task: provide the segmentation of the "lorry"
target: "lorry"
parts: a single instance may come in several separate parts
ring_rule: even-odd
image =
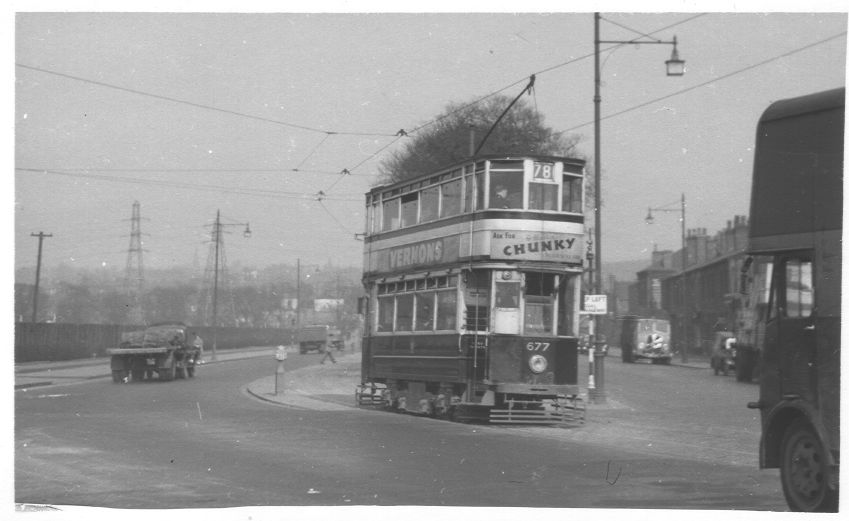
[[[765,287],[768,296],[764,314],[756,314],[760,358],[759,399],[747,405],[761,412],[761,437],[759,447],[759,468],[778,468],[785,500],[792,511],[838,512],[840,448],[842,243],[845,91],[845,87],[777,101],[767,107],[758,122],[753,165],[748,254],[768,268],[759,272],[769,278],[742,290],[751,294]]]
[[[162,381],[170,381],[176,378],[190,378],[194,376],[202,355],[200,347],[192,345],[187,339],[187,326],[182,323],[160,323],[149,326],[143,330],[124,333],[119,347],[107,349],[110,360],[113,383],[126,383],[131,380],[138,382],[146,379],[151,380],[154,374]]]
[[[305,354],[310,351],[322,352],[326,349],[332,349],[341,350],[345,347],[340,331],[328,325],[309,325],[300,328],[298,332],[298,336],[297,340],[300,354]]]
[[[621,327],[620,342],[621,357],[624,363],[632,363],[640,359],[648,359],[654,364],[670,364],[672,356],[669,340],[671,328],[668,320],[653,318],[643,318],[633,315],[626,315],[619,318]]]

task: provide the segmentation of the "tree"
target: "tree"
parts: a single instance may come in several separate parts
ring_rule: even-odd
[[[477,103],[449,104],[443,113],[436,118],[434,123],[413,134],[410,141],[403,150],[396,151],[379,166],[380,183],[392,183],[431,172],[468,158],[473,154],[470,145],[471,132],[474,128],[474,148],[477,149],[489,130],[514,99],[508,96],[495,95]],[[510,154],[575,155],[575,147],[578,141],[577,136],[568,136],[544,125],[544,117],[520,98],[503,117],[482,146],[477,155]]]

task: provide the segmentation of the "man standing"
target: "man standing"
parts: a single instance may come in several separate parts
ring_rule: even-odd
[[[203,357],[203,340],[196,332],[192,332],[192,338],[191,343],[192,347],[198,349],[198,353],[197,357],[199,361]]]

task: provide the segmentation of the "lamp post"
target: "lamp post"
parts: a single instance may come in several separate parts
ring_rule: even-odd
[[[212,304],[213,306],[212,327],[213,331],[212,350],[212,361],[217,360],[217,322],[218,318],[217,313],[218,288],[219,274],[219,261],[223,247],[221,235],[222,228],[228,226],[246,226],[243,234],[245,238],[250,238],[252,234],[248,223],[222,223],[220,219],[220,210],[217,210],[216,219],[213,225],[214,256],[214,271],[213,294]]]
[[[680,204],[680,208],[648,208],[648,212],[645,220],[647,224],[653,224],[654,220],[652,212],[680,212],[681,216],[681,234],[682,256],[681,279],[682,289],[681,293],[682,313],[682,338],[681,347],[682,363],[688,362],[687,349],[687,323],[688,319],[687,304],[687,287],[686,282],[687,256],[686,238],[685,234],[686,226],[686,209],[685,196],[682,192]]]
[[[601,266],[602,260],[601,237],[602,230],[601,223],[601,137],[600,122],[601,118],[600,111],[601,102],[600,89],[601,85],[600,70],[600,44],[634,45],[649,44],[668,44],[673,46],[672,53],[669,60],[665,62],[667,70],[667,76],[682,76],[684,72],[684,61],[679,58],[677,50],[677,37],[673,37],[673,41],[665,41],[653,39],[645,40],[641,38],[651,38],[646,34],[637,39],[627,41],[601,40],[599,27],[602,17],[597,11],[594,15],[594,83],[595,87],[594,96],[594,112],[595,170],[594,174],[595,186],[595,232],[596,236],[595,247],[595,292],[601,293],[603,282]]]

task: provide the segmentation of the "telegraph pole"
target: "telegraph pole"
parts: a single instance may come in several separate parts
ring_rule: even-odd
[[[219,263],[220,231],[220,210],[217,210],[216,219],[214,226],[213,234],[215,243],[214,273],[213,296],[213,300],[212,304],[213,308],[212,323],[213,331],[212,354],[212,359],[214,362],[217,358],[217,303],[218,285]]]
[[[37,234],[31,232],[31,236],[38,237],[39,241],[38,245],[37,266],[33,300],[33,305],[32,322],[36,324],[37,320],[38,299],[40,280],[40,275],[42,255],[42,249],[43,239],[47,237],[52,237],[52,234],[46,234],[41,231]]]
[[[217,345],[219,318],[218,313],[218,299],[219,285],[222,285],[222,289],[227,295],[229,291],[228,278],[226,272],[226,260],[224,244],[222,233],[224,228],[228,226],[245,226],[244,237],[251,238],[249,223],[222,223],[220,213],[218,209],[212,228],[210,249],[204,279],[204,284],[202,297],[204,312],[204,321],[212,326],[212,360],[217,360]],[[209,300],[208,290],[210,281],[212,285],[211,305],[212,309],[211,324],[208,320]],[[229,293],[231,318],[235,316],[232,300],[232,294]]]

